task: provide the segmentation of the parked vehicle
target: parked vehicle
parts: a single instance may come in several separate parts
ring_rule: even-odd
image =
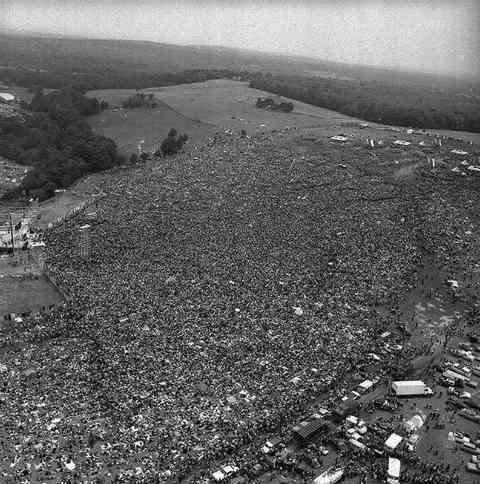
[[[396,396],[406,397],[432,396],[434,392],[430,387],[426,386],[424,382],[418,380],[416,381],[397,381],[392,383],[392,389]]]

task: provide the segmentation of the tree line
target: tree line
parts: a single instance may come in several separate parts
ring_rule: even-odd
[[[0,76],[3,82],[8,85],[16,85],[33,89],[39,86],[49,89],[63,89],[74,84],[84,91],[100,89],[140,89],[154,86],[158,87],[207,81],[207,80],[227,78],[242,78],[247,74],[226,69],[199,69],[187,70],[176,73],[157,73],[105,68],[101,70],[98,69],[81,73],[73,73],[62,69],[47,71],[5,67],[0,69]]]
[[[43,200],[53,196],[55,189],[67,187],[79,178],[88,173],[104,170],[125,162],[124,156],[117,154],[117,148],[113,140],[93,132],[83,117],[100,112],[102,105],[97,99],[85,97],[85,92],[77,87],[69,87],[44,95],[43,90],[38,89],[29,106],[25,122],[14,118],[0,119],[0,155],[23,165],[32,167],[19,185],[5,194],[5,199],[26,196]]]
[[[453,89],[442,89],[425,86],[365,81],[331,79],[294,76],[276,76],[265,74],[249,81],[251,87],[318,106],[334,110],[347,115],[364,119],[368,121],[407,127],[446,129],[480,132],[480,97],[469,92],[463,93]]]

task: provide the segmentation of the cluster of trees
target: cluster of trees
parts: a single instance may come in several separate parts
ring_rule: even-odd
[[[164,157],[173,155],[179,152],[187,141],[189,137],[185,134],[179,135],[176,129],[172,128],[169,132],[166,138],[161,142],[160,150],[155,153],[155,155]]]
[[[294,76],[275,76],[267,74],[249,81],[251,87],[318,106],[328,108],[352,116],[375,122],[400,126],[459,130],[480,132],[480,97],[471,93],[462,93],[452,88],[433,88],[432,86],[372,81],[343,80]]]
[[[50,114],[55,118],[59,111],[63,111],[67,110],[78,115],[85,116],[94,115],[109,106],[105,101],[100,102],[95,98],[89,98],[84,95],[84,90],[78,86],[71,86],[57,91],[53,91],[45,95],[43,89],[37,88],[28,109],[34,112],[42,112]]]
[[[271,98],[257,98],[256,105],[257,108],[270,109],[268,110],[276,111],[289,112],[293,111],[294,105],[292,102],[283,102],[277,103]]]
[[[122,102],[122,107],[126,109],[137,108],[142,107],[155,108],[159,105],[155,100],[153,92],[148,94],[141,92],[136,92],[134,95],[129,97],[129,98]]]
[[[44,95],[40,89],[35,95],[30,106],[30,112],[25,121],[13,118],[0,120],[0,156],[13,160],[20,164],[32,167],[18,188],[10,191],[4,196],[12,198],[24,195],[44,200],[52,196],[56,188],[63,188],[72,184],[75,180],[88,173],[107,169],[124,162],[124,158],[117,153],[117,147],[111,139],[94,133],[83,116],[96,113],[102,108],[96,99],[86,98],[81,90],[71,87]]]

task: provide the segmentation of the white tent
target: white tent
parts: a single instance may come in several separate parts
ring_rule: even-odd
[[[10,93],[4,92],[0,92],[0,100],[7,102],[10,102],[15,100],[15,96]]]
[[[313,484],[334,484],[340,481],[344,474],[344,469],[340,468],[336,469],[332,468],[324,472],[316,478],[313,482]]]
[[[403,439],[401,436],[395,433],[392,433],[385,442],[385,447],[389,450],[395,450]]]
[[[366,380],[359,384],[359,387],[364,391],[368,391],[373,386],[373,382],[370,380]]]
[[[352,439],[349,439],[349,442],[356,447],[362,450],[365,450],[366,448],[365,444],[364,444],[358,440],[354,438],[350,438]]]
[[[388,464],[388,476],[394,478],[399,479],[400,475],[400,473],[401,463],[399,459],[395,458],[389,457]]]
[[[425,416],[418,414],[417,414],[405,422],[405,427],[408,431],[413,432],[419,430],[423,425],[425,421]]]
[[[225,475],[222,471],[217,471],[213,473],[212,476],[214,479],[214,480],[218,482],[224,480],[226,476]]]

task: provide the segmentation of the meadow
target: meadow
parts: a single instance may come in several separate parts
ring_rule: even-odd
[[[135,151],[139,142],[145,140],[144,149],[149,151],[158,145],[171,127],[188,134],[192,143],[196,144],[204,140],[215,132],[230,129],[237,131],[244,130],[249,134],[278,130],[288,127],[321,129],[324,134],[336,134],[345,130],[341,125],[352,122],[363,123],[361,119],[355,118],[327,109],[294,100],[294,110],[290,113],[276,112],[255,107],[255,102],[258,97],[271,97],[277,100],[290,100],[289,98],[277,96],[257,89],[250,88],[246,82],[223,79],[164,87],[154,87],[145,89],[141,92],[153,93],[159,105],[156,109],[141,108],[126,110],[119,108],[122,102],[136,92],[132,89],[112,89],[89,91],[88,95],[110,103],[110,109],[88,119],[94,130],[113,139],[125,154]],[[468,141],[480,142],[480,134],[437,130],[427,130],[431,133],[437,132],[442,135],[448,135]],[[368,123],[373,128],[381,128],[386,126],[378,123]],[[375,132],[361,131],[365,137],[375,136]]]
[[[25,279],[6,276],[0,278],[0,317],[9,313],[19,313],[31,311],[38,311],[43,307],[47,307],[53,304],[57,304],[63,300],[58,292],[43,276],[36,279]]]
[[[138,108],[125,110],[117,107],[108,109],[87,119],[94,131],[114,140],[117,145],[119,152],[128,155],[137,151],[138,146],[143,139],[143,150],[148,151],[154,151],[159,148],[161,142],[166,136],[172,126],[182,133],[187,133],[191,143],[199,143],[216,131],[216,127],[189,118],[177,112],[164,103],[158,103],[157,107],[152,109]],[[119,99],[119,103],[130,95],[133,90],[127,92],[124,96],[116,90],[112,92],[102,91],[103,95],[95,94],[99,99],[107,100],[112,105],[112,100]]]
[[[144,149],[149,152],[157,147],[172,127],[189,135],[189,145],[200,143],[218,131],[230,129],[237,131],[243,129],[249,134],[272,131],[290,127],[334,126],[355,119],[335,112],[296,101],[294,111],[290,113],[275,112],[254,107],[257,97],[279,97],[248,87],[248,83],[228,80],[213,80],[205,82],[147,89],[142,92],[153,93],[158,103],[158,107],[153,109],[146,108],[124,109],[120,107],[122,102],[136,92],[132,89],[113,89],[89,91],[87,95],[109,102],[110,108],[87,119],[95,131],[114,140],[122,153],[135,152],[140,141],[144,139]]]

